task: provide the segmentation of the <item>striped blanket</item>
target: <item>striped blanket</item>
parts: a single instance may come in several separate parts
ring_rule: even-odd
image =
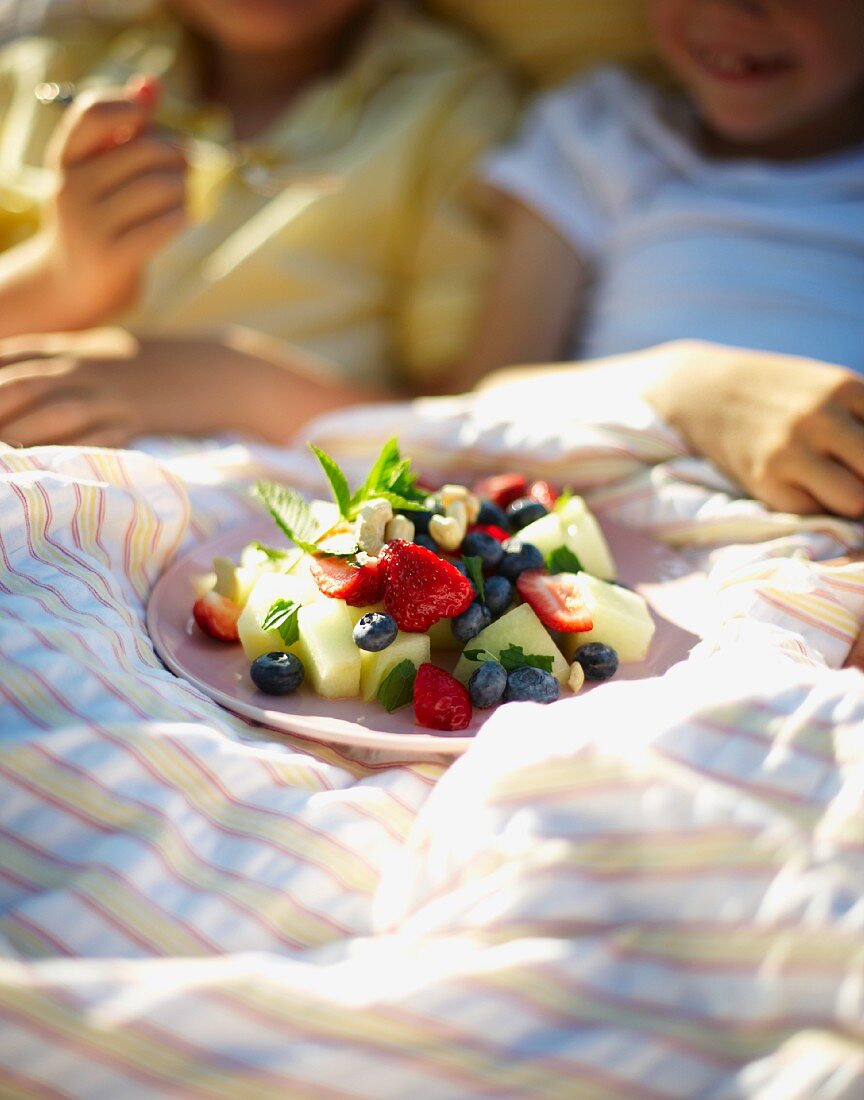
[[[520,703],[498,709],[468,753],[452,765],[360,763],[346,751],[268,733],[227,713],[161,667],[144,628],[147,593],[178,551],[251,515],[246,487],[264,473],[314,491],[314,470],[300,448],[281,451],[234,442],[144,441],[140,450],[0,450],[0,1096],[121,1100],[150,1097],[453,1100],[463,1097],[673,1100],[859,1100],[864,1094],[864,676],[841,665],[864,614],[864,568],[818,564],[863,542],[860,525],[772,514],[747,500],[638,408],[605,420],[556,395],[541,423],[514,423],[512,398],[489,395],[346,413],[318,423],[315,438],[346,461],[362,461],[393,430],[420,465],[439,477],[516,467],[572,484],[602,514],[674,545],[709,576],[701,644],[661,679],[618,683],[544,708]]]

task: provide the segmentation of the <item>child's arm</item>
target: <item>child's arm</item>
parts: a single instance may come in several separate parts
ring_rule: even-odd
[[[185,159],[178,147],[154,135],[149,128],[159,91],[153,80],[139,78],[118,92],[88,93],[75,102],[61,122],[47,158],[56,175],[56,189],[45,213],[45,224],[35,237],[0,256],[0,337],[25,333],[78,329],[104,322],[135,301],[144,267],[185,225],[184,203]]]
[[[136,339],[121,329],[102,329],[79,333],[21,337],[0,342],[0,441],[27,446],[48,443],[120,446],[146,434],[178,434],[201,436],[223,431],[236,431],[277,444],[287,442],[305,422],[333,409],[372,400],[382,400],[384,395],[344,383],[335,376],[330,365],[249,330],[234,329],[222,339],[170,338]]]
[[[528,207],[513,198],[501,195],[498,200],[501,217],[501,242],[485,303],[465,361],[449,380],[454,389],[468,389],[489,372],[512,363],[540,363],[565,359],[573,334],[585,284],[586,268],[575,250],[552,226]]]
[[[587,418],[597,409],[608,410],[610,397],[618,402],[618,395],[640,395],[661,417],[681,433],[693,451],[712,460],[754,497],[776,510],[808,514],[828,512],[858,518],[864,515],[864,378],[848,369],[821,362],[772,352],[754,351],[694,341],[680,341],[617,357],[585,363],[510,368],[484,380],[483,388],[523,383],[539,370],[560,375],[572,401],[575,393]]]

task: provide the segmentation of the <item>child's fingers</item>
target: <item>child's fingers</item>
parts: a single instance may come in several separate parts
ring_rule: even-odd
[[[186,193],[184,173],[159,171],[147,173],[114,192],[97,206],[106,237],[116,242],[140,225],[150,223],[155,219],[170,212],[184,210]]]
[[[71,168],[116,145],[123,144],[139,134],[152,117],[152,109],[148,104],[117,93],[89,92],[82,95],[69,109],[61,122],[52,145],[55,159],[61,168]]]
[[[845,466],[827,457],[810,451],[799,456],[795,477],[796,484],[818,501],[824,511],[854,518],[864,515],[864,481]]]
[[[864,424],[850,413],[840,408],[831,420],[824,444],[825,452],[841,462],[864,481]]]
[[[186,228],[188,224],[185,209],[181,207],[174,207],[157,214],[146,220],[128,227],[117,240],[116,246],[123,262],[131,268],[140,268],[165,247]]]
[[[135,177],[111,192],[97,203],[96,209],[104,227],[105,234],[110,237],[117,237],[130,226],[149,218],[154,214],[185,203],[186,179],[184,171],[173,168],[149,171]]]
[[[69,185],[79,195],[93,201],[100,201],[135,178],[149,172],[161,170],[175,171],[183,173],[187,170],[187,163],[184,153],[177,146],[145,134],[129,142],[106,151],[101,156],[82,163],[68,173]]]
[[[117,403],[71,389],[50,389],[40,402],[31,406],[0,429],[0,438],[7,429],[9,435],[24,446],[31,446],[47,442],[59,444],[73,443],[111,425],[123,422],[124,409]]]

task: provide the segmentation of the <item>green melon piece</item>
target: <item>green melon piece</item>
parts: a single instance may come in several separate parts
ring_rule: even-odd
[[[305,666],[306,683],[318,694],[329,699],[356,697],[360,689],[360,652],[352,638],[353,624],[346,605],[342,600],[323,598],[302,606],[298,618],[300,638],[294,650]]]
[[[238,620],[238,633],[246,656],[250,662],[262,654],[277,651],[296,651],[296,646],[286,647],[277,629],[264,630],[262,624],[274,602],[279,599],[291,600],[301,604],[321,599],[320,592],[311,580],[284,574],[266,573],[259,577],[252,587],[244,608]]]
[[[617,571],[605,538],[595,517],[586,509],[580,514],[576,514],[563,521],[565,544],[578,558],[585,572],[605,580],[616,579]]]
[[[452,618],[442,618],[432,625],[427,632],[432,649],[454,650],[462,648],[462,644],[453,634],[451,626]]]
[[[564,545],[564,530],[558,513],[553,511],[528,524],[514,536],[521,541],[533,544],[547,558],[552,551]]]
[[[410,660],[417,669],[421,663],[430,662],[430,640],[427,634],[399,632],[393,643],[385,649],[376,653],[360,651],[361,657],[361,693],[364,702],[370,702],[376,698],[381,682],[394,667],[405,660]]]
[[[352,622],[352,629],[361,618],[368,613],[377,612],[381,612],[385,611],[383,603],[377,603],[371,605],[360,607],[354,607],[350,605],[346,605],[350,617]]]
[[[621,662],[641,661],[646,657],[655,628],[655,624],[645,601],[639,594],[582,572],[577,578],[594,625],[591,631],[561,635],[561,648],[568,660],[572,660],[576,647],[591,642],[601,642],[611,646],[617,651]]]
[[[553,658],[552,673],[562,685],[566,684],[569,674],[569,665],[547,630],[528,604],[522,604],[511,610],[483,630],[465,645],[465,650],[484,649],[497,656],[511,644],[521,647],[526,655],[547,655]],[[466,658],[463,652],[453,673],[457,679],[466,685],[474,670],[478,667],[477,663]]]

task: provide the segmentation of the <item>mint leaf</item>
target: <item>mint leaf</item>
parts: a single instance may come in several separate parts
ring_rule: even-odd
[[[561,546],[550,552],[546,560],[547,568],[551,574],[562,573],[577,573],[583,570],[580,560],[567,546]]]
[[[412,699],[414,682],[416,675],[416,668],[411,660],[405,659],[393,667],[380,683],[377,694],[377,698],[387,711],[391,712],[407,704]]]
[[[297,546],[308,553],[316,553],[320,550],[313,542],[316,532],[317,526],[307,502],[298,492],[286,486],[273,482],[264,480],[256,483],[254,493],[263,503],[280,529]]]
[[[474,650],[465,650],[463,654],[467,659],[475,662],[482,663],[490,661],[498,661],[498,658],[492,653],[485,649],[476,649]]]
[[[263,630],[277,629],[285,646],[290,646],[299,640],[299,628],[297,618],[301,605],[291,600],[277,599],[271,606],[261,624]]]
[[[313,555],[347,558],[353,557],[356,549],[346,553],[338,552],[319,545],[314,540],[318,526],[305,499],[296,491],[286,486],[266,480],[257,482],[253,492],[261,500],[280,529],[299,549]]]
[[[462,561],[466,568],[467,574],[477,590],[480,600],[485,602],[485,587],[482,564],[482,559],[478,556],[463,556]]]
[[[350,490],[344,473],[335,461],[321,449],[310,443],[310,447],[318,460],[330,484],[334,500],[341,516],[347,519],[349,515],[350,503]]]
[[[500,652],[498,659],[508,673],[519,667],[528,666],[539,668],[548,672],[552,672],[553,660],[552,655],[525,655],[521,646],[510,644],[507,649]]]
[[[283,549],[276,548],[265,545],[259,541],[254,540],[248,544],[248,548],[254,549],[263,554],[271,561],[279,561],[296,552]]]
[[[383,448],[371,469],[363,485],[352,495],[351,504],[356,506],[376,495],[378,489],[388,486],[387,477],[401,461],[399,452],[397,439],[393,437],[385,443]]]
[[[420,509],[424,507],[425,495],[416,488],[416,476],[411,472],[409,459],[401,459],[397,441],[395,437],[386,442],[362,486],[350,497],[349,517],[355,516],[364,502],[378,497],[388,500],[394,508],[409,509]]]

